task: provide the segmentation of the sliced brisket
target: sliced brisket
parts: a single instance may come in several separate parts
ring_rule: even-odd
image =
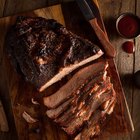
[[[54,119],[58,117],[59,115],[65,111],[67,111],[65,110],[69,107],[67,106],[70,106],[71,101],[72,103],[73,98],[68,99],[66,102],[65,102],[56,108],[54,109],[47,110],[46,113],[48,117]]]
[[[75,119],[76,116],[77,118],[77,114],[79,114],[83,112],[82,109],[85,110],[85,107],[87,107],[87,110],[85,111],[89,111],[89,110],[91,106],[92,105],[88,105],[88,102],[85,102],[85,99],[81,99],[80,103],[78,104],[75,102],[71,102],[71,105],[69,109],[60,117],[55,120],[56,122],[63,126],[66,126],[71,120]],[[92,98],[93,98],[91,102],[94,101],[95,101],[95,102],[99,100],[96,100],[96,99],[98,95],[103,93],[108,87],[109,83],[108,82],[104,82],[102,86],[98,89],[97,88],[94,92],[92,89],[94,88],[94,85],[90,86],[93,88],[91,89],[93,93],[91,97]],[[89,91],[86,93],[87,97],[90,93],[90,91]],[[80,111],[79,108],[79,107],[81,107]],[[92,111],[94,111],[93,109]],[[79,95],[80,97],[80,94]]]
[[[85,85],[86,81],[90,81],[87,79],[90,79],[92,76],[93,80],[97,74],[102,73],[104,72],[108,64],[104,61],[102,62],[96,63],[86,67],[77,72],[68,82],[55,93],[50,96],[46,97],[44,97],[44,105],[48,107],[49,108],[55,108],[63,102],[72,96],[74,93],[77,94],[78,94],[79,90],[76,89],[80,88],[79,89]],[[78,92],[76,93],[74,92]]]
[[[110,112],[112,107],[116,104],[115,103],[114,92],[113,94],[114,90],[112,90],[112,95],[113,95],[109,103],[104,111],[98,110],[96,110],[96,111],[90,118],[87,122],[86,125],[80,133],[76,136],[74,140],[83,140],[87,139],[85,140],[90,140],[94,135],[98,135],[100,131],[100,122],[105,115],[109,112]]]
[[[94,99],[93,100],[90,104],[87,105],[89,106],[85,106],[79,111],[81,112],[76,113],[76,115],[68,124],[66,121],[66,125],[63,128],[67,133],[71,135],[75,133],[84,123],[88,121],[92,114],[93,113],[94,115],[94,113],[99,107],[103,102],[109,100],[111,97],[110,91],[106,91],[106,92],[102,94],[100,98]]]
[[[110,78],[107,73],[107,69],[108,65],[107,62],[103,61],[91,65],[84,68],[80,70],[62,87],[55,93],[54,94],[47,97],[44,97],[44,103],[48,108],[47,113],[48,117],[52,118],[55,123],[59,124],[64,131],[68,134],[71,135],[76,134],[76,133],[81,131],[81,133],[76,137],[77,139],[82,136],[83,140],[85,137],[87,140],[91,137],[99,134],[100,130],[99,120],[101,120],[104,118],[101,118],[107,114],[111,114],[114,108],[116,98],[116,94],[111,83]],[[90,132],[87,135],[87,127],[89,127]],[[95,116],[95,120],[90,118],[94,118]],[[96,118],[96,114],[97,112],[97,116]],[[103,116],[101,115],[104,114]]]
[[[18,17],[16,23],[11,28],[7,34],[6,44],[7,51],[14,64],[15,68],[20,72],[25,79],[31,83],[41,92],[50,86],[63,78],[63,77],[79,67],[100,57],[103,53],[100,48],[89,41],[78,36],[74,34],[69,31],[62,25],[56,21],[52,19],[46,19],[39,17],[34,18],[30,17]],[[43,102],[47,109],[46,114],[51,119],[60,126],[68,135],[78,134],[75,138],[75,140],[90,140],[90,138],[100,133],[100,122],[106,115],[106,114],[110,115],[114,108],[116,101],[116,94],[107,72],[108,63],[105,61],[99,61],[95,63],[85,67],[81,69],[63,86],[59,90],[53,94],[49,96],[43,98]]]

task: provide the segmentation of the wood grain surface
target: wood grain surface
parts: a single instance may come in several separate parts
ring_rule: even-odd
[[[117,17],[122,13],[127,12],[131,12],[139,16],[140,16],[140,9],[137,7],[140,7],[140,1],[138,0],[129,0],[127,1],[123,0],[114,1],[108,0],[105,2],[98,0],[100,5],[100,9],[103,16],[104,22],[105,22],[108,34],[111,39],[111,41],[117,50],[117,54],[116,61],[119,72],[124,90],[129,107],[134,124],[135,130],[133,134],[126,138],[126,140],[130,140],[128,139],[135,140],[139,140],[140,138],[140,115],[139,111],[140,101],[140,90],[139,90],[134,86],[133,81],[133,75],[135,71],[140,70],[140,65],[139,60],[140,62],[139,54],[140,56],[140,49],[139,51],[140,45],[140,39],[139,37],[133,40],[131,40],[135,42],[135,52],[134,54],[130,54],[128,55],[127,53],[123,52],[122,47],[121,48],[123,42],[127,41],[127,39],[124,39],[119,36],[116,31],[115,26],[115,22]],[[113,26],[110,25],[112,24]]]
[[[48,6],[56,4],[63,2],[67,2],[72,0],[0,0],[0,17],[12,15],[18,13],[24,12],[26,11],[30,11],[36,9],[42,8]]]
[[[140,15],[140,8],[139,10],[140,5],[140,1],[138,0],[116,0],[118,1],[112,0],[105,0],[107,1],[98,0],[103,18],[104,19],[108,34],[111,39],[111,41],[117,50],[117,55],[116,60],[117,66],[119,71],[126,96],[132,116],[135,128],[135,132],[131,135],[127,137],[118,138],[120,137],[111,138],[109,139],[116,140],[130,140],[128,139],[139,140],[140,138],[140,122],[139,124],[140,116],[139,110],[140,102],[140,97],[139,90],[134,87],[132,80],[132,76],[134,72],[140,69],[140,65],[139,61],[140,57],[139,58],[140,50],[139,48],[140,44],[140,38],[137,38],[133,41],[135,41],[135,50],[136,50],[134,54],[129,55],[122,51],[121,45],[127,39],[124,39],[120,38],[116,32],[115,27],[115,21],[118,15],[124,12],[132,12],[138,14],[136,15]],[[13,14],[20,12],[35,9],[40,7],[44,7],[48,4],[48,2],[36,0],[36,4],[33,0],[29,2],[28,0],[22,1],[17,1],[15,0],[13,3],[9,0],[1,0],[0,3],[0,17]],[[2,98],[3,102],[5,103],[4,107],[6,108],[6,113],[8,116],[9,123],[12,128],[8,134],[2,133],[0,135],[0,140],[5,140],[16,139],[16,132],[13,130],[15,129],[9,101],[8,97],[6,97],[4,92],[3,91]],[[5,21],[4,21],[0,23],[0,30],[3,30],[3,27],[5,27]],[[1,63],[1,59],[2,57],[0,55],[0,65]],[[16,2],[16,7],[15,5]],[[50,125],[49,123],[48,126]]]

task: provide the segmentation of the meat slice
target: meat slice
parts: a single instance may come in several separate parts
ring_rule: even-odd
[[[46,113],[48,117],[54,119],[58,117],[59,115],[65,111],[67,111],[65,110],[69,107],[67,106],[70,106],[71,101],[72,103],[73,98],[71,98],[69,99],[58,107],[54,109],[47,110]]]
[[[75,74],[68,82],[55,93],[53,95],[46,97],[44,97],[44,105],[48,107],[49,108],[55,108],[63,102],[69,98],[75,93],[76,95],[75,91],[79,92],[78,91],[77,89],[83,86],[84,86],[84,85],[88,79],[93,78],[95,78],[97,74],[102,73],[104,72],[108,65],[106,61],[101,61],[103,62],[97,62],[99,63],[92,64],[82,69]]]
[[[113,87],[112,88],[112,93],[111,91],[112,97],[111,99],[104,102],[100,107],[101,110],[103,111],[107,109],[108,108],[109,112],[108,110],[107,113],[108,114],[110,115],[113,111],[116,101],[116,93]],[[113,105],[111,107],[110,103],[111,104]],[[108,107],[110,105],[110,107],[109,109]]]
[[[104,87],[109,83],[110,83],[110,78],[106,78],[106,71],[102,73],[93,78],[91,81],[90,80],[86,86],[85,84],[83,89],[82,87],[79,92],[79,89],[78,92],[79,93],[77,96],[77,94],[73,96],[76,96],[72,102],[73,106],[73,113],[76,109],[80,110],[83,105],[87,102],[89,101],[87,100],[93,96],[96,97],[99,93],[100,92],[96,93],[95,92]]]
[[[93,137],[96,133],[96,128],[95,130],[96,126],[96,125],[98,122],[103,116],[103,115],[102,111],[98,110],[93,114],[94,115],[90,118],[92,119],[89,121],[87,126],[83,128],[83,130],[76,136],[74,140],[86,140],[84,139],[89,140],[90,140],[91,136]],[[91,122],[91,126],[90,128],[90,124]]]
[[[15,25],[11,28],[7,34],[7,50],[9,54],[13,59],[15,66],[20,69],[21,72],[25,79],[31,82],[40,92],[42,91],[56,82],[62,79],[63,77],[79,67],[100,57],[103,53],[100,48],[89,41],[78,36],[70,32],[66,28],[56,21],[52,19],[46,19],[39,17],[34,18],[30,17],[18,17]]]
[[[65,126],[63,128],[67,133],[71,135],[75,133],[86,121],[88,121],[92,114],[93,113],[94,115],[94,111],[96,111],[103,102],[106,101],[111,98],[111,96],[110,91],[106,91],[105,94],[104,92],[100,98],[94,99],[93,100],[87,107],[83,107],[80,111],[81,112],[76,113],[76,116]]]
[[[88,108],[86,108],[87,110],[85,111],[90,111],[87,109],[90,109],[91,105],[88,104],[85,100],[86,99],[80,99],[82,100],[78,103],[74,102],[76,101],[74,100],[78,98],[78,95],[71,103],[70,108],[60,117],[55,120],[55,122],[59,123],[60,125],[65,126],[73,119],[78,115],[76,114],[79,114],[83,112],[82,109],[86,110],[85,109],[86,106]],[[88,96],[90,96],[91,99],[92,97],[91,102],[94,102],[95,99],[95,102],[99,100],[96,100],[97,97],[98,99],[98,95],[104,93],[104,91],[106,91],[108,87],[109,83],[108,81],[106,82],[105,80],[101,87],[94,90],[96,91],[93,90],[95,86],[93,84],[91,87],[92,89],[86,93],[85,93],[88,99]],[[91,95],[89,95],[89,94],[91,93]],[[94,92],[92,93],[90,92]],[[92,111],[94,111],[93,109]],[[80,94],[79,95],[80,97]],[[96,110],[96,107],[95,108]]]
[[[93,85],[95,84],[94,89],[96,89],[97,90],[99,86],[97,84],[94,83],[97,82],[97,83],[102,81],[103,77],[103,74],[100,75],[93,79],[88,83],[86,84],[89,84],[85,86],[84,84],[84,88],[86,89],[83,89],[83,86],[80,90],[79,88],[78,90],[80,94],[81,95],[77,94],[73,95],[74,96],[68,99],[68,100],[61,104],[56,108],[47,110],[46,114],[49,115],[47,116],[53,119],[57,118],[61,113],[65,111],[68,112],[65,110],[69,107],[67,106],[70,106],[71,113],[70,110],[68,114],[74,113],[73,112],[73,111],[81,106],[80,104],[82,103],[78,100],[81,100],[80,97],[82,98],[82,96],[84,96],[83,98],[85,98],[85,96],[88,96],[88,92],[87,91],[91,89],[92,91],[93,89]],[[81,99],[83,100],[85,99]]]
[[[96,110],[96,111],[88,121],[86,125],[80,133],[76,136],[74,140],[86,140],[84,139],[89,140],[95,135],[98,135],[100,131],[100,122],[105,115],[109,112],[113,110],[112,109],[115,104],[115,97],[113,92],[115,91],[113,90],[112,89],[112,94],[113,96],[110,101],[107,107],[104,111],[98,110]]]
[[[99,87],[100,86],[96,83],[99,83],[103,81],[103,77],[105,78],[106,77],[102,75],[106,75],[102,73],[100,73],[99,76],[98,76],[93,79],[92,78],[89,80],[86,81],[88,82],[79,88],[81,89],[77,89],[80,94],[81,95],[77,94],[73,94],[73,97],[69,98],[68,100],[61,104],[56,108],[47,110],[46,114],[49,115],[47,116],[53,119],[56,118],[70,106],[71,110],[72,110],[71,113],[73,113],[75,109],[78,109],[76,108],[80,109],[80,107],[81,107],[83,103],[82,101],[85,100],[88,95],[88,91],[91,90],[93,91],[94,89],[94,91],[98,89]],[[94,84],[94,88],[93,86]]]

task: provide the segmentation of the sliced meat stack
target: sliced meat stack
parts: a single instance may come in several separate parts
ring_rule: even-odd
[[[66,28],[56,21],[52,19],[46,19],[39,17],[34,18],[30,17],[18,17],[15,25],[11,28],[7,34],[7,48],[9,55],[13,61],[16,68],[21,72],[25,79],[31,82],[40,92],[42,91],[54,83],[58,81],[68,74],[74,70],[79,67],[100,57],[103,53],[100,48],[89,41],[78,36],[70,32]]]
[[[44,90],[48,87],[60,80],[65,76],[70,73],[74,70],[81,66],[86,64],[100,57],[103,53],[100,48],[89,41],[78,36],[67,30],[66,28],[56,21],[52,19],[46,19],[39,17],[34,18],[30,17],[18,17],[15,25],[11,28],[7,34],[6,46],[8,54],[13,61],[15,68],[22,74],[24,78],[35,86],[40,92]],[[89,65],[85,67],[80,70],[63,86],[55,93],[49,96],[43,98],[44,104],[47,108],[46,114],[50,118],[62,128],[67,134],[75,136],[75,140],[90,140],[90,138],[99,134],[100,133],[101,123],[107,115],[112,113],[116,100],[116,94],[111,83],[110,78],[107,73],[108,62],[102,60]],[[22,116],[28,121],[33,119],[25,111]]]
[[[60,125],[62,129],[70,135],[77,135],[74,140],[90,140],[90,138],[100,133],[100,128],[102,120],[104,120],[106,116],[112,113],[116,100],[116,94],[110,81],[110,77],[107,75],[107,71],[108,63],[104,61],[96,63],[95,63],[88,66],[84,68],[79,71],[62,87],[55,93],[47,97],[44,97],[44,105],[48,108],[46,112],[47,116],[52,119],[53,119],[53,121]]]

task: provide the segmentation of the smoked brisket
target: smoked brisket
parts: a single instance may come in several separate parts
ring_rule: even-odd
[[[25,77],[26,80],[31,82],[40,92],[42,91],[56,82],[62,79],[63,77],[79,67],[100,57],[103,53],[100,48],[89,41],[78,36],[74,34],[68,30],[62,25],[53,19],[47,19],[40,17],[21,17],[23,16],[17,18],[16,24],[10,28],[7,34],[7,40],[6,38],[7,46],[7,50],[13,61],[16,68],[20,69],[21,74]]]
[[[16,24],[12,26],[7,34],[6,43],[6,48],[10,58],[12,59],[12,62],[20,74],[28,81],[32,84],[41,92],[53,84],[62,79],[62,78],[81,66],[86,64],[98,58],[103,55],[102,50],[91,42],[78,36],[74,34],[68,30],[62,25],[53,19],[47,19],[40,17],[24,17],[22,16],[17,18]],[[46,115],[62,128],[67,134],[75,136],[75,140],[89,140],[96,135],[100,134],[100,128],[101,124],[100,121],[105,120],[104,118],[112,113],[115,106],[116,100],[116,94],[113,88],[113,84],[111,83],[111,79],[108,74],[108,64],[106,60],[101,60],[95,62],[80,69],[72,76],[70,80],[65,83],[59,90],[54,93],[50,95],[45,94],[42,98],[43,98],[43,104],[46,108]],[[30,118],[29,114],[25,113],[26,117]]]

